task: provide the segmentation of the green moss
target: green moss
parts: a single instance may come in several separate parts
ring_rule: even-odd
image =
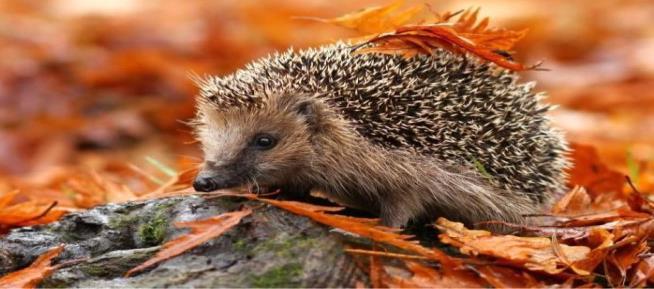
[[[166,219],[155,218],[144,224],[139,227],[138,234],[139,238],[147,245],[157,245],[161,243],[164,239],[168,223]]]
[[[276,267],[271,269],[260,275],[256,276],[252,276],[252,286],[260,288],[273,288],[298,286],[300,285],[296,283],[295,279],[301,276],[303,269],[301,265],[297,263],[293,263],[291,264],[287,264],[280,267]]]
[[[55,280],[51,278],[46,278],[39,284],[39,288],[70,288],[72,282],[66,282],[63,280]]]
[[[118,215],[114,217],[108,222],[108,226],[113,229],[120,229],[131,226],[136,222],[137,222],[138,218],[136,216],[130,215]]]
[[[235,242],[234,242],[232,246],[235,251],[244,252],[247,246],[247,243],[245,239],[240,239]]]
[[[300,252],[305,252],[309,249],[312,248],[317,240],[311,237],[295,236],[289,236],[286,234],[279,234],[275,238],[267,240],[256,246],[253,251],[258,252],[274,252],[278,256],[284,258],[292,257],[296,257]]]
[[[111,273],[107,271],[105,267],[92,264],[86,264],[88,265],[80,266],[80,270],[86,274],[90,276],[98,277],[102,277],[106,276],[111,275]]]
[[[173,204],[163,204],[157,208],[157,210],[152,217],[145,222],[139,226],[137,234],[141,242],[142,241],[144,245],[151,246],[157,245],[161,243],[164,239],[169,223],[168,217],[169,215],[169,209]]]

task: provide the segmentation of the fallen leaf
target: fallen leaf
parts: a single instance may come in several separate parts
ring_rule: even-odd
[[[64,245],[63,244],[50,249],[46,252],[38,257],[31,265],[26,268],[10,273],[0,278],[0,288],[34,288],[45,278],[49,276],[61,266],[51,264],[52,259],[58,256],[64,249]]]
[[[617,194],[621,193],[625,182],[625,178],[623,174],[608,168],[605,164],[601,162],[598,154],[595,148],[591,146],[574,143],[570,145],[572,150],[571,157],[574,166],[568,171],[570,176],[568,182],[572,186],[581,186],[585,188],[589,194],[593,197],[603,193],[613,193]]]
[[[378,225],[378,219],[360,218],[342,215],[332,214],[327,213],[341,210],[341,207],[320,206],[296,201],[285,201],[262,198],[250,193],[242,193],[230,191],[224,191],[205,195],[216,197],[222,197],[226,196],[239,197],[260,201],[280,208],[295,214],[307,217],[319,223],[343,230],[382,243],[394,246],[409,251],[413,252],[448,266],[456,266],[461,265],[460,261],[451,257],[437,249],[432,249],[422,246],[416,241],[410,240],[414,236],[401,234],[397,233],[400,229],[382,226]]]
[[[489,265],[485,265],[483,266],[477,266],[476,269],[481,277],[493,287],[498,288],[541,288],[546,287],[544,283],[538,280],[529,273],[519,269]]]
[[[201,220],[186,222],[181,222],[174,224],[179,228],[188,228],[192,231],[162,245],[162,248],[155,256],[141,264],[129,270],[125,275],[127,277],[132,275],[162,261],[172,258],[200,245],[209,240],[221,235],[239,223],[241,219],[251,214],[253,209],[245,208],[239,211],[231,212]]]
[[[570,268],[579,275],[585,276],[591,274],[599,264],[603,261],[614,244],[613,239],[614,235],[605,229],[597,228],[590,228],[584,243],[592,249],[584,258],[572,261]]]
[[[384,6],[372,7],[353,12],[339,17],[329,19],[309,17],[295,17],[298,19],[303,19],[329,23],[352,29],[364,34],[369,34],[385,32],[396,28],[409,22],[424,9],[419,5],[412,6],[401,12],[396,12],[405,2],[400,0]]]
[[[493,236],[490,232],[482,230],[470,230],[465,228],[462,223],[452,222],[440,217],[436,223],[437,228],[442,232],[439,236],[442,242],[457,247],[464,254],[472,256],[483,255],[499,258],[511,264],[534,271],[540,271],[552,274],[559,274],[570,266],[577,274],[586,275],[591,273],[577,268],[575,264],[586,260],[591,254],[591,248],[586,246],[572,246],[560,244],[558,250],[554,248],[551,238],[539,237],[522,237],[510,235]],[[558,255],[565,255],[565,261],[561,259]]]
[[[436,48],[443,48],[458,53],[468,52],[486,61],[492,62],[504,68],[512,70],[520,70],[531,69],[537,66],[526,67],[514,60],[509,52],[517,42],[526,35],[526,30],[516,31],[501,29],[488,29],[488,17],[477,23],[477,17],[479,10],[466,10],[453,24],[445,21],[430,24],[412,25],[405,25],[398,28],[393,32],[383,33],[356,47],[366,46],[357,53],[376,53],[399,54],[410,57],[418,53],[431,54]]]
[[[382,288],[381,284],[382,280],[382,271],[383,269],[380,261],[378,257],[377,256],[371,255],[369,259],[369,275],[372,288]]]
[[[317,222],[371,239],[378,242],[392,245],[405,250],[410,251],[440,262],[446,266],[457,266],[459,262],[436,249],[432,249],[421,246],[417,241],[409,241],[414,236],[400,234],[396,233],[397,229],[377,225],[369,219],[365,219],[340,215],[328,214],[326,212],[333,211],[333,207],[329,207],[317,206],[299,202],[289,201],[283,201],[261,198],[251,194],[246,195],[238,194],[240,196],[258,200],[281,208],[296,214],[308,217]]]
[[[407,261],[405,264],[407,268],[413,275],[409,278],[403,278],[399,276],[395,276],[384,273],[382,275],[382,283],[390,288],[483,288],[488,287],[486,283],[476,275],[470,271],[461,269],[444,267],[442,272],[436,269],[428,267],[417,262]]]
[[[617,221],[627,221],[631,220],[636,221],[644,221],[650,218],[651,214],[636,212],[627,207],[621,207],[619,208],[607,211],[601,211],[584,214],[563,216],[556,216],[555,220],[558,225],[562,227],[577,227],[599,225]]]
[[[9,228],[13,227],[49,223],[57,220],[70,211],[56,207],[57,203],[53,202],[48,204],[31,200],[24,201],[13,204],[12,203],[19,193],[19,191],[15,190],[0,196],[0,228]]]
[[[640,262],[639,256],[650,250],[646,240],[639,240],[641,241],[632,242],[615,250],[608,255],[605,262],[606,266],[605,271],[611,271],[614,267],[617,274],[609,274],[609,272],[605,272],[608,280],[613,287],[624,287],[627,280],[627,274],[631,267]],[[617,278],[610,278],[614,276]]]
[[[380,256],[393,258],[404,259],[406,259],[427,260],[428,258],[422,256],[402,254],[401,253],[397,253],[381,251],[370,250],[360,249],[354,249],[348,248],[344,250],[349,253],[356,254],[361,254],[375,256]]]
[[[591,199],[584,188],[579,186],[575,186],[575,187],[555,203],[551,210],[552,213],[557,214],[569,214],[585,212],[589,210],[591,203]]]
[[[654,256],[649,256],[642,259],[636,266],[635,271],[631,280],[628,286],[632,288],[637,287],[641,288],[646,286],[648,281],[654,277]]]

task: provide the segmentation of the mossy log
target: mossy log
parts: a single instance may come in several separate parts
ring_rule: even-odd
[[[109,204],[86,211],[70,214],[53,224],[15,229],[0,239],[0,276],[27,266],[48,249],[59,244],[65,244],[65,249],[55,262],[62,262],[78,259],[77,263],[60,269],[41,283],[40,287],[204,287],[354,287],[357,281],[367,284],[367,276],[344,250],[344,240],[341,235],[306,218],[254,201],[246,201],[239,198],[229,197],[206,200],[200,197],[190,196],[119,204]],[[237,209],[243,206],[257,207],[253,214],[243,219],[240,224],[223,235],[181,255],[168,260],[131,277],[124,277],[125,272],[154,255],[162,243],[186,232],[173,226],[175,222],[201,219]]]

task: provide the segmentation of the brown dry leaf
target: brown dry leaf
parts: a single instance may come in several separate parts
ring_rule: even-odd
[[[305,216],[319,223],[343,230],[382,243],[390,245],[419,254],[432,260],[438,261],[447,266],[457,266],[461,264],[459,260],[450,257],[439,250],[427,248],[422,246],[416,241],[411,241],[412,236],[397,233],[400,229],[377,225],[378,219],[371,219],[332,214],[327,213],[341,210],[341,207],[334,207],[314,205],[306,203],[294,201],[285,201],[261,198],[254,194],[248,193],[242,193],[231,191],[223,191],[209,194],[216,197],[233,196],[247,198],[253,200],[257,200],[283,209],[298,215]]]
[[[579,275],[585,276],[593,272],[598,265],[604,260],[614,244],[613,239],[614,235],[604,229],[598,228],[591,228],[585,240],[585,244],[594,249],[582,259],[574,261],[570,264],[572,270]]]
[[[405,265],[413,275],[408,279],[397,276],[390,275],[384,272],[382,274],[382,283],[390,288],[485,288],[489,286],[475,274],[470,271],[466,270],[444,267],[442,272],[436,269],[428,267],[417,262],[407,261]]]
[[[197,174],[199,168],[196,166],[194,166],[178,173],[156,189],[150,192],[139,197],[139,199],[150,199],[157,198],[166,197],[174,195],[179,195],[188,194],[194,192],[194,190],[187,190],[188,186],[190,185]]]
[[[635,270],[631,279],[628,286],[632,288],[637,287],[645,287],[649,279],[653,284],[654,282],[652,279],[654,276],[654,256],[649,256],[644,258],[636,265]]]
[[[126,185],[110,179],[106,174],[101,174],[94,170],[87,172],[79,172],[76,174],[72,174],[63,182],[63,186],[73,192],[73,198],[75,205],[81,208],[88,208],[110,202],[119,203],[137,199],[137,194]],[[61,190],[62,184],[56,184],[56,186]]]
[[[305,17],[299,18],[334,24],[355,30],[363,34],[370,34],[386,32],[394,29],[406,24],[417,16],[423,10],[423,6],[417,5],[411,7],[401,12],[396,12],[405,2],[400,0],[384,6],[372,7],[353,12],[339,17],[328,19]]]
[[[489,19],[487,16],[478,22],[477,19],[480,9],[478,8],[474,10],[468,8],[458,19],[451,28],[462,36],[474,42],[476,45],[505,53],[511,50],[515,44],[522,39],[526,35],[527,29],[519,31],[514,31],[503,29],[492,29],[488,27]]]
[[[477,17],[479,10],[468,10],[460,16],[455,23],[437,22],[432,24],[414,25],[406,25],[398,28],[393,32],[381,34],[367,41],[363,45],[373,44],[373,46],[360,49],[358,53],[369,53],[373,52],[393,54],[399,54],[409,57],[417,53],[430,54],[437,48],[442,48],[459,53],[468,52],[482,59],[496,64],[509,70],[522,70],[535,68],[537,66],[527,67],[513,60],[510,51],[516,43],[526,35],[526,30],[518,31],[513,31],[505,29],[491,29],[487,28],[489,20],[485,18],[477,24]],[[450,17],[454,14],[448,13]]]
[[[649,247],[645,239],[638,242],[632,242],[622,247],[615,250],[608,255],[605,262],[605,268],[607,279],[613,287],[624,287],[627,280],[627,272],[633,266],[640,262],[639,256],[649,251]]]
[[[334,211],[334,207],[317,206],[299,202],[289,201],[283,201],[260,198],[252,194],[236,194],[239,196],[258,200],[270,204],[299,215],[305,216],[319,223],[323,224],[365,237],[381,243],[392,245],[405,250],[410,251],[440,262],[445,266],[456,266],[461,263],[457,260],[452,258],[437,249],[432,249],[421,246],[417,241],[409,241],[414,236],[398,234],[396,229],[377,225],[369,219],[365,219],[340,215],[328,214],[325,212]]]
[[[608,168],[605,164],[600,161],[597,151],[594,147],[580,144],[573,143],[571,146],[572,151],[571,158],[574,165],[569,171],[569,178],[568,183],[573,186],[583,186],[592,197],[596,196],[603,193],[621,193],[625,182],[625,178],[623,174]]]
[[[113,182],[102,176],[98,173],[92,170],[90,174],[92,179],[105,193],[106,198],[106,202],[116,202],[114,203],[126,202],[137,198],[136,194],[129,189],[126,185]]]
[[[370,281],[372,288],[382,288],[382,270],[384,270],[378,257],[373,255],[371,255],[369,259],[369,273]]]
[[[584,275],[591,274],[585,270],[589,266],[575,266],[581,262],[585,262],[591,255],[591,248],[586,246],[572,246],[561,244],[556,249],[551,238],[537,237],[522,237],[510,235],[498,236],[493,236],[490,232],[481,230],[470,230],[465,228],[462,223],[452,222],[443,218],[438,218],[436,225],[443,233],[439,235],[441,241],[459,248],[462,253],[473,256],[480,255],[490,256],[502,259],[512,264],[535,271],[540,271],[552,274],[562,273],[567,267],[571,267],[577,274]],[[607,236],[607,243],[611,244],[612,240]],[[605,245],[596,249],[604,249]]]
[[[546,285],[527,272],[518,269],[489,265],[477,266],[476,269],[481,277],[493,287],[496,288],[544,288]]]
[[[14,204],[11,204],[19,194],[19,190],[15,190],[0,196],[0,228],[6,227],[23,226],[28,225],[43,224],[55,221],[70,211],[55,207],[57,203],[43,204],[40,202],[29,200]]]
[[[616,209],[605,211],[601,211],[578,215],[562,216],[557,217],[557,224],[561,227],[580,227],[605,224],[613,222],[630,221],[646,221],[652,216],[646,213],[636,212],[625,206]]]
[[[129,270],[125,275],[126,277],[143,270],[153,265],[181,254],[188,250],[198,246],[209,240],[221,235],[236,225],[245,217],[252,213],[252,209],[248,208],[241,209],[243,210],[223,214],[205,219],[196,221],[175,223],[176,227],[181,228],[190,228],[191,232],[169,241],[162,245],[161,250],[153,257],[140,265]]]
[[[604,266],[604,274],[609,284],[615,287],[623,287],[627,284],[634,284],[642,282],[634,279],[638,279],[643,277],[639,274],[647,273],[639,270],[646,270],[647,263],[642,263],[644,257],[648,255],[651,249],[649,246],[648,241],[654,230],[654,218],[646,221],[617,227],[613,232],[615,243],[606,257],[603,262]]]
[[[332,19],[304,18],[334,24],[356,30],[365,35],[377,33],[382,33],[362,43],[356,53],[376,53],[399,54],[409,58],[419,53],[430,54],[437,48],[442,48],[459,53],[468,52],[482,59],[511,70],[520,70],[531,69],[537,66],[527,67],[513,60],[510,51],[516,43],[526,35],[527,30],[515,31],[504,29],[492,29],[488,27],[489,19],[485,18],[478,22],[479,9],[474,10],[468,9],[453,23],[449,22],[457,13],[446,12],[441,15],[434,12],[432,19],[416,19],[418,15],[423,9],[419,6],[414,6],[400,13],[392,14],[403,5],[403,1],[398,1],[386,6],[373,7]],[[364,35],[363,39],[369,38]],[[414,19],[413,24],[409,24]]]
[[[356,254],[360,254],[374,256],[378,256],[394,258],[403,259],[426,260],[428,260],[428,258],[421,256],[405,254],[382,251],[371,250],[361,249],[346,248],[344,251],[349,253]]]
[[[64,250],[64,245],[62,244],[51,249],[41,255],[28,267],[8,274],[0,278],[0,288],[35,288],[40,283],[42,279],[47,277],[60,267],[60,265],[52,265],[51,263],[52,259],[58,256]]]
[[[557,214],[569,214],[585,212],[590,209],[591,201],[590,197],[584,188],[579,186],[576,186],[564,196],[555,203],[551,210],[552,213]]]

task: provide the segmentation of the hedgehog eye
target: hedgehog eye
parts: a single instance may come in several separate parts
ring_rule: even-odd
[[[268,134],[259,134],[255,136],[253,144],[255,148],[259,149],[260,150],[266,150],[270,149],[276,145],[276,139],[272,136]]]

